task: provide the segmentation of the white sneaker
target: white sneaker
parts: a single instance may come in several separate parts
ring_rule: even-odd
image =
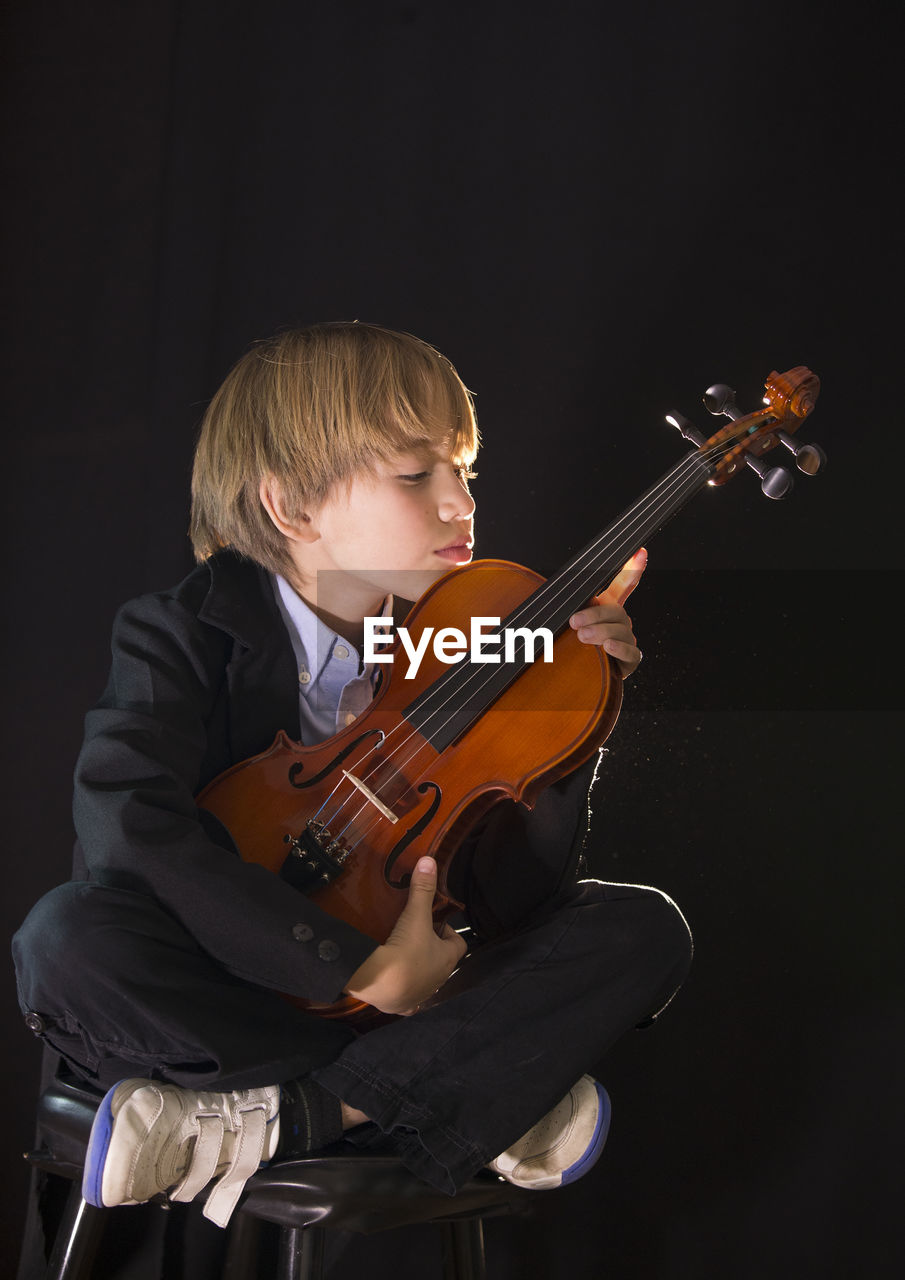
[[[279,1134],[279,1086],[222,1093],[193,1091],[143,1079],[126,1079],[115,1086],[105,1095],[93,1124],[87,1150],[83,1181],[83,1196],[88,1203],[100,1207],[143,1203],[162,1193],[175,1201],[191,1201],[219,1173],[203,1211],[205,1217],[225,1227],[248,1178],[275,1153]]]
[[[611,1106],[609,1096],[601,1084],[585,1074],[557,1106],[527,1132],[523,1137],[490,1163],[488,1167],[513,1184],[528,1189],[545,1189],[562,1186],[577,1180],[595,1164],[605,1144],[611,1119]]]

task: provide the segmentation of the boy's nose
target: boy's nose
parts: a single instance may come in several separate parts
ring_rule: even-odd
[[[457,482],[455,491],[443,496],[439,505],[439,513],[442,520],[448,522],[453,520],[470,518],[475,510],[475,503],[473,497]]]

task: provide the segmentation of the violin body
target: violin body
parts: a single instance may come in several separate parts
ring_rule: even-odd
[[[383,943],[405,905],[410,874],[419,857],[428,853],[437,859],[440,889],[434,911],[439,921],[458,906],[448,895],[447,874],[453,855],[467,832],[494,803],[506,796],[530,806],[540,790],[587,759],[609,735],[621,706],[622,678],[605,652],[581,642],[569,628],[554,639],[552,663],[536,659],[490,708],[441,754],[405,718],[405,708],[451,669],[428,648],[413,680],[404,678],[406,663],[397,643],[379,691],[366,711],[335,736],[313,747],[302,746],[281,732],[268,751],[234,766],[205,787],[197,802],[225,824],[243,858],[280,873],[288,859],[306,857],[298,836],[317,813],[332,835],[340,837],[346,857],[335,877],[309,889],[320,907]],[[504,561],[479,561],[447,573],[425,593],[405,621],[410,636],[416,638],[425,627],[455,627],[468,635],[472,616],[506,617],[545,581],[532,571]],[[326,1016],[351,1018],[369,1007],[347,996],[331,1006],[293,999],[295,1003]],[[382,813],[350,780],[350,774],[364,783],[396,821]]]

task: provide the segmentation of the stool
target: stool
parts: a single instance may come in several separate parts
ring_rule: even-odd
[[[418,1223],[438,1223],[443,1233],[444,1280],[483,1280],[485,1273],[482,1219],[527,1207],[533,1193],[513,1186],[488,1171],[481,1171],[452,1198],[426,1185],[391,1155],[359,1153],[345,1143],[320,1155],[275,1164],[259,1170],[248,1182],[228,1228],[230,1236],[223,1280],[259,1280],[255,1227],[262,1220],[280,1227],[276,1280],[322,1280],[325,1230],[332,1228],[368,1233]],[[97,1208],[84,1202],[80,1189],[85,1152],[93,1118],[103,1095],[73,1080],[59,1077],[44,1092],[37,1107],[42,1146],[25,1157],[33,1167],[74,1180],[52,1249],[45,1280],[91,1280],[92,1266],[108,1215],[119,1210]]]

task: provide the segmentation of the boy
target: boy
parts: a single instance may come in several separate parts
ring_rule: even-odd
[[[609,1104],[603,1088],[584,1073],[622,1032],[659,1012],[684,978],[690,955],[688,927],[673,903],[655,889],[575,881],[586,827],[591,763],[544,791],[532,811],[508,801],[498,804],[459,849],[449,877],[475,935],[473,954],[448,924],[437,934],[431,914],[437,871],[432,858],[418,862],[404,911],[388,940],[374,939],[328,914],[277,876],[237,857],[228,832],[193,802],[200,789],[230,765],[266,750],[280,729],[309,745],[332,735],[368,707],[380,667],[361,664],[363,621],[416,597],[446,571],[471,559],[474,506],[468,484],[478,439],[471,398],[449,362],[423,341],[369,325],[340,323],[287,332],[252,349],[230,373],[207,410],[194,460],[192,538],[200,566],[175,589],[125,605],[114,626],[112,675],[98,707],[89,714],[76,776],[76,878],[41,899],[15,938],[20,999],[30,1025],[84,1078],[106,1091],[90,1141],[83,1190],[93,1204],[139,1203],[161,1193],[188,1201],[215,1180],[204,1214],[224,1226],[248,1178],[261,1161],[297,1156],[349,1136],[360,1145],[387,1141],[417,1175],[451,1194],[486,1163],[514,1183],[541,1188],[572,1181],[595,1162],[605,1141]],[[580,641],[603,646],[628,675],[641,659],[622,603],[643,571],[643,553],[626,567],[605,595],[570,619]],[[409,1015],[363,1035],[289,1005],[277,992],[330,1002],[346,992],[388,1013]]]

